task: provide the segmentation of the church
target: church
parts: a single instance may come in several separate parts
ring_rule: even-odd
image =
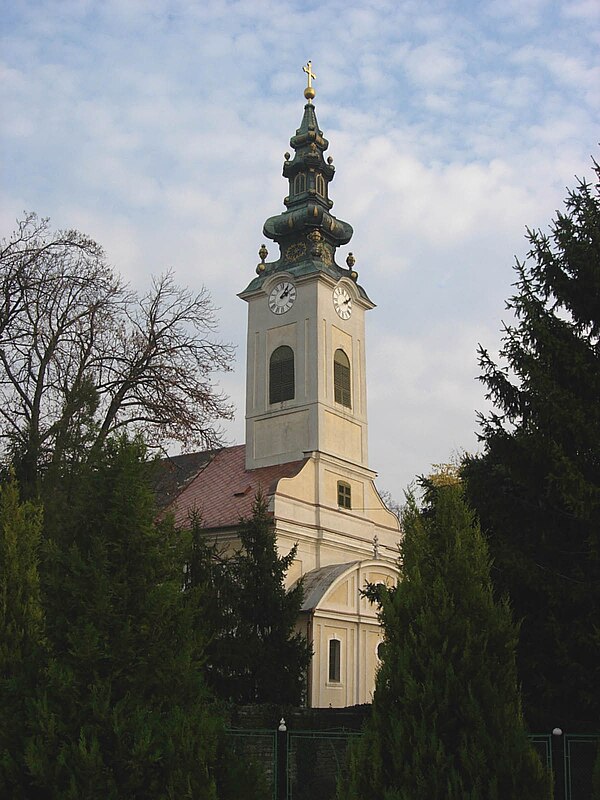
[[[262,233],[278,247],[277,257],[270,262],[265,244],[260,249],[256,275],[238,295],[247,305],[246,416],[246,443],[212,452],[186,454],[170,458],[162,503],[184,525],[191,510],[200,511],[207,534],[224,547],[235,546],[238,520],[249,515],[257,490],[267,496],[279,553],[286,554],[297,544],[297,556],[285,579],[288,587],[303,578],[304,600],[297,626],[312,645],[313,655],[307,678],[307,703],[312,707],[341,707],[371,702],[382,635],[374,607],[360,593],[367,582],[391,585],[398,580],[397,560],[400,531],[398,519],[383,503],[374,484],[375,474],[368,464],[365,314],[376,306],[359,281],[352,252],[340,266],[338,248],[348,244],[354,231],[349,224],[333,216],[329,188],[335,173],[332,158],[324,155],[329,145],[318,125],[314,103],[313,72],[307,62],[304,114],[284,158],[283,175],[289,186],[283,212],[266,220]]]

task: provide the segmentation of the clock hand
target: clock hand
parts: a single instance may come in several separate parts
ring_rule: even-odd
[[[280,295],[280,299],[283,299],[289,295],[289,291],[290,291],[289,287],[287,288],[286,288],[284,292]]]

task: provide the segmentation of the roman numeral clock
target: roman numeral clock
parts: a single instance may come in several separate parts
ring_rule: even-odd
[[[269,308],[273,313],[278,315],[286,313],[294,304],[296,297],[296,288],[290,280],[277,283],[269,293]]]

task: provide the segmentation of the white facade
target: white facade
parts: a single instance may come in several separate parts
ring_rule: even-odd
[[[308,690],[312,707],[342,707],[371,702],[374,688],[374,678],[379,662],[379,646],[382,641],[382,631],[377,619],[375,608],[359,592],[367,582],[392,586],[397,578],[396,568],[378,560],[363,561],[326,567],[314,573],[314,580],[307,579],[303,618],[298,628],[313,642],[314,652],[309,679]]]

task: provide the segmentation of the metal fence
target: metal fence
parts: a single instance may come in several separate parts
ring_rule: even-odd
[[[230,729],[229,734],[234,754],[261,766],[272,800],[334,800],[338,775],[343,774],[347,764],[347,753],[350,743],[360,737],[360,732],[344,730],[284,730],[262,730]],[[529,737],[542,762],[552,771],[555,777],[555,800],[592,800],[594,767],[600,751],[600,734],[591,735],[563,734],[557,737],[550,734],[534,734]]]
[[[360,737],[360,733],[344,731],[293,731],[287,733],[287,793],[286,800],[334,800],[336,793],[337,778],[346,768],[348,747],[351,741]]]
[[[593,796],[593,778],[594,766],[599,755],[600,743],[600,735],[585,735],[565,734],[563,743],[564,765],[565,800],[591,800]]]
[[[543,763],[550,769],[554,776],[555,800],[592,800],[594,788],[593,784],[596,759],[600,757],[600,734],[563,734],[562,732],[557,735],[547,734],[531,735],[530,738]]]
[[[269,794],[272,800],[278,800],[280,794],[278,790],[278,771],[279,767],[278,752],[278,732],[273,730],[254,729],[228,729],[228,736],[233,756],[244,759],[248,763],[257,765],[263,773]]]
[[[244,758],[247,762],[261,765],[270,798],[275,800],[334,800],[338,775],[346,768],[348,746],[352,740],[360,737],[360,732],[341,730],[310,730],[288,731],[284,728],[277,731],[260,729],[229,729],[228,733],[234,757]]]

